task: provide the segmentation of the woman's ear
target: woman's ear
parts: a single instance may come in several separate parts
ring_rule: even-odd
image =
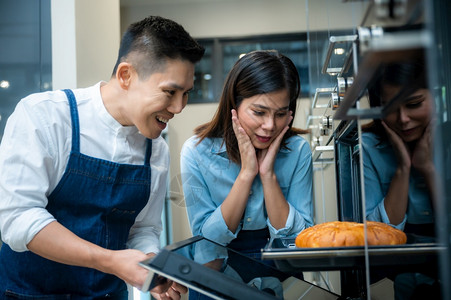
[[[123,62],[118,65],[116,73],[116,78],[119,83],[120,87],[125,90],[128,90],[129,87],[133,76],[135,71],[133,67],[130,63],[124,62]]]

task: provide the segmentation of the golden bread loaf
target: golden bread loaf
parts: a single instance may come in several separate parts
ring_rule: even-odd
[[[364,246],[364,224],[362,223],[339,221],[333,221],[315,225],[304,230],[296,237],[295,242],[297,247],[315,248],[322,247]],[[368,245],[389,245],[406,244],[407,237],[403,231],[394,228],[384,223],[371,221],[367,221],[367,233]]]

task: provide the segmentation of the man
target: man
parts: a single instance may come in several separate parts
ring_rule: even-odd
[[[204,54],[204,50],[179,24],[167,19],[152,16],[131,25],[122,38],[117,61],[110,80],[82,89],[48,92],[30,95],[20,101],[7,123],[0,149],[0,229],[4,243],[0,253],[0,298],[38,296],[92,299],[102,297],[127,299],[127,289],[124,281],[139,288],[147,277],[147,270],[139,266],[139,262],[158,252],[161,218],[169,161],[168,147],[160,135],[174,115],[180,113],[186,104],[194,79],[194,66]],[[164,299],[178,299],[187,288],[169,282],[166,286],[159,286],[153,290],[154,297]]]

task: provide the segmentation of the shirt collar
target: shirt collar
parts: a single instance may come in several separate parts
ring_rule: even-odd
[[[99,113],[99,116],[104,123],[120,135],[124,135],[125,136],[138,133],[138,129],[134,126],[123,126],[115,119],[111,115],[107,110],[104,104],[101,96],[100,87],[107,82],[102,81],[97,83],[94,87],[93,97],[94,99],[94,104],[96,108]]]
[[[226,152],[226,146],[223,139],[221,138],[212,138],[211,153],[216,154],[221,154]]]
[[[226,146],[222,138],[212,138],[212,140],[211,153],[216,154],[223,154],[227,152]],[[279,152],[284,153],[288,153],[292,150],[284,148],[280,148],[279,151]],[[288,145],[287,145],[289,148],[289,138],[288,141]]]
[[[391,147],[391,145],[388,140],[384,140],[379,137],[377,137],[376,141],[378,142],[375,144],[375,148],[379,149],[383,149],[389,147]]]

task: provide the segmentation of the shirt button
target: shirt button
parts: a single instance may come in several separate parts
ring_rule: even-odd
[[[253,193],[252,189],[251,191],[250,189],[249,195],[252,195]]]
[[[246,220],[247,222],[251,222],[252,218],[248,217]]]

